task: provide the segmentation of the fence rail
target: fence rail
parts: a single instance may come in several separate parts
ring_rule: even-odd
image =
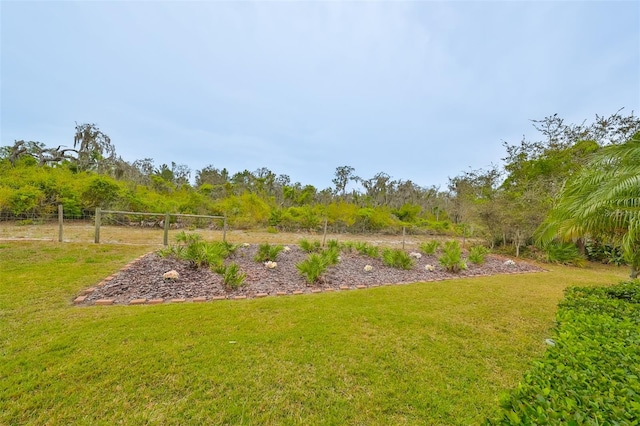
[[[233,221],[224,215],[210,215],[179,213],[163,213],[116,210],[99,210],[99,216],[95,212],[78,216],[68,214],[61,206],[56,214],[36,215],[26,214],[19,217],[0,216],[0,240],[23,239],[74,242],[86,242],[116,244],[137,244],[168,245],[169,240],[177,230],[182,229],[198,233],[206,239],[221,239],[225,241],[235,238],[235,231],[241,234],[249,228],[240,227],[232,232]],[[320,229],[277,229],[273,227],[265,229],[252,229],[252,231],[263,231],[270,235],[262,238],[269,241],[275,238],[270,234],[293,233],[298,237],[312,236],[321,238],[324,246],[328,235],[337,235],[341,238],[347,238],[341,234],[349,235],[390,236],[394,235],[401,239],[404,247],[405,238],[410,236],[431,235],[429,234],[416,234],[414,230],[402,227],[400,231],[356,234],[329,227],[326,218]],[[160,241],[160,229],[164,230],[163,239]],[[96,219],[99,227],[96,233]]]
[[[159,224],[164,228],[163,243],[164,247],[168,245],[168,233],[169,233],[171,217],[182,217],[203,218],[215,220],[216,219],[223,219],[223,241],[226,241],[226,233],[227,227],[226,216],[200,215],[173,213],[159,213],[137,212],[118,211],[110,210],[103,210],[100,208],[96,208],[95,217],[95,225],[94,242],[98,244],[100,241],[100,230],[103,215],[114,214],[119,214],[126,215],[163,217]],[[63,213],[60,213],[62,206],[59,206],[59,217]],[[62,234],[62,221],[60,221],[60,229]]]

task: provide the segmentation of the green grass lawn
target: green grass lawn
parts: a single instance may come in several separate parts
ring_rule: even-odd
[[[335,424],[339,425],[478,424],[498,412],[499,395],[516,386],[521,376],[545,350],[544,341],[553,325],[556,306],[566,286],[616,283],[626,277],[626,269],[550,267],[551,272],[390,286],[355,291],[235,301],[149,306],[74,307],[71,302],[80,290],[93,285],[148,249],[144,247],[42,242],[0,242],[0,424],[106,424]]]

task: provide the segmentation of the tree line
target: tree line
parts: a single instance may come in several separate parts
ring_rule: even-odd
[[[369,178],[358,177],[353,167],[347,165],[336,168],[332,186],[323,189],[291,180],[287,174],[277,174],[265,167],[256,170],[231,173],[226,169],[209,165],[193,173],[189,166],[173,163],[156,166],[151,158],[127,161],[118,156],[110,138],[94,124],[76,124],[72,148],[47,148],[44,143],[32,141],[15,141],[13,145],[0,147],[0,214],[7,218],[46,214],[62,203],[69,214],[87,214],[97,207],[137,211],[225,214],[234,227],[269,227],[275,230],[314,230],[326,224],[334,231],[347,232],[380,231],[397,232],[404,227],[412,232],[448,233],[484,239],[489,246],[511,247],[516,255],[533,241],[537,231],[558,203],[567,182],[580,174],[593,158],[609,146],[621,146],[631,143],[640,130],[640,120],[633,114],[623,114],[621,110],[609,116],[596,115],[594,120],[577,124],[567,123],[555,114],[532,122],[538,136],[536,140],[523,139],[514,145],[504,141],[505,155],[500,162],[485,169],[465,171],[449,180],[447,188],[419,186],[410,180],[395,179],[383,171]]]

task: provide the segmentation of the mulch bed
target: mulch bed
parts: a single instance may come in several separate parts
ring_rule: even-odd
[[[308,284],[300,274],[295,265],[309,256],[296,245],[290,245],[290,251],[283,251],[278,255],[276,268],[269,269],[254,260],[259,245],[249,245],[238,248],[225,262],[235,262],[246,275],[244,285],[234,291],[226,287],[220,275],[206,268],[196,269],[184,261],[169,257],[161,257],[155,253],[147,254],[86,294],[82,301],[76,301],[76,305],[92,305],[99,300],[112,300],[114,304],[128,304],[133,300],[192,300],[196,298],[209,300],[223,298],[233,299],[241,296],[252,297],[270,295],[294,294],[373,287],[378,285],[436,281],[449,279],[512,273],[541,272],[542,268],[524,261],[507,262],[507,258],[489,254],[485,263],[481,265],[468,264],[468,269],[457,273],[449,273],[440,265],[436,256],[421,255],[411,270],[403,270],[385,266],[380,260],[353,253],[342,253],[339,264],[329,268],[319,283]],[[177,271],[180,277],[175,280],[164,279],[163,274],[171,270]],[[435,271],[426,271],[425,265],[434,265]],[[365,272],[365,265],[371,265],[373,269]]]

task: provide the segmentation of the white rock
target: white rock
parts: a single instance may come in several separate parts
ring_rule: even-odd
[[[164,273],[163,275],[163,279],[168,280],[177,280],[179,277],[179,273],[175,270],[171,270],[169,271]]]

